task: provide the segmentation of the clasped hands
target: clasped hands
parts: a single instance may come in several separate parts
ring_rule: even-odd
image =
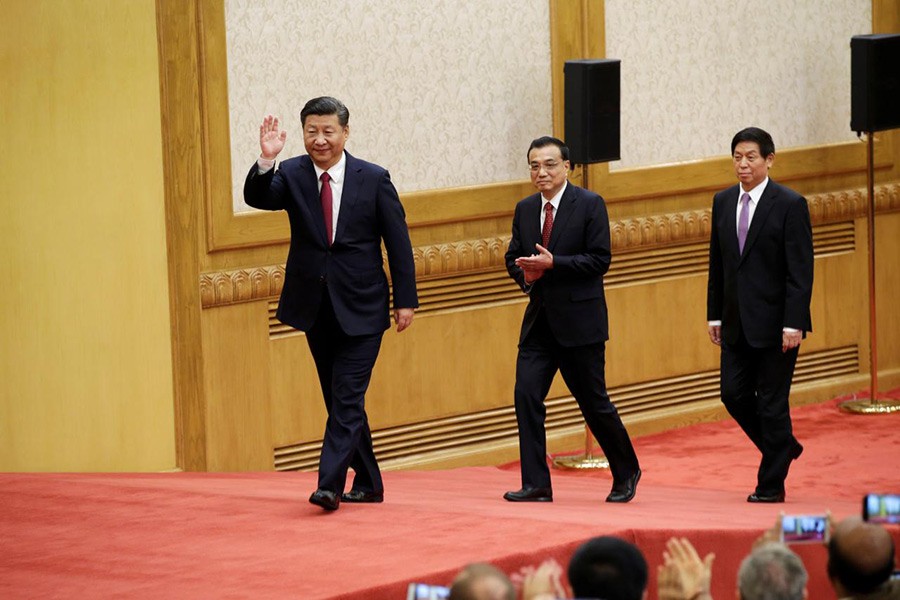
[[[528,256],[520,257],[515,260],[515,264],[524,271],[525,284],[530,284],[541,278],[546,270],[553,268],[553,255],[545,248],[539,244],[535,244],[538,254]]]

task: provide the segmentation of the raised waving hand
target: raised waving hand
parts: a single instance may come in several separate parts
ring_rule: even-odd
[[[287,132],[279,129],[279,118],[268,115],[260,126],[260,139],[261,157],[268,160],[275,159],[284,148]]]

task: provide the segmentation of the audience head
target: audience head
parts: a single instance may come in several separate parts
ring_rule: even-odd
[[[738,572],[738,595],[741,600],[802,600],[808,596],[806,587],[808,575],[800,558],[786,546],[779,543],[767,543],[758,547],[743,560]]]
[[[850,517],[835,525],[828,548],[828,563],[827,570],[833,586],[839,597],[855,594],[866,594],[874,591],[887,582],[894,568],[894,542],[887,530],[876,524],[866,522],[858,517]]]
[[[648,569],[646,561],[639,549],[631,543],[616,537],[602,536],[587,541],[576,550],[568,565],[568,578],[575,598],[602,598],[606,600],[640,600],[645,597],[648,577]]]
[[[516,600],[515,588],[506,574],[490,564],[480,563],[475,563],[467,566],[459,573],[452,583],[449,596],[449,600]]]

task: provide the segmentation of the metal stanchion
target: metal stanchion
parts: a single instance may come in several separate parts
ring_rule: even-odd
[[[596,456],[593,454],[594,446],[594,439],[589,429],[585,425],[585,450],[583,455],[565,456],[558,456],[551,459],[554,467],[566,469],[605,469],[609,468],[608,460],[601,454]]]
[[[843,402],[839,405],[841,410],[848,412],[860,414],[884,414],[900,411],[900,400],[889,395],[878,392],[876,305],[875,268],[875,206],[874,183],[874,132],[867,132],[867,195],[868,265],[869,322],[870,334],[869,340],[870,374],[870,388],[867,397],[863,395],[854,395],[854,399]]]

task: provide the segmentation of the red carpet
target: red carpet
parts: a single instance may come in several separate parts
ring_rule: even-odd
[[[779,512],[806,514],[830,510],[837,519],[859,512],[864,492],[900,491],[896,460],[900,453],[900,415],[866,416],[840,414],[833,402],[794,410],[796,436],[807,447],[788,478],[788,501],[783,505],[748,505],[744,499],[754,486],[758,455],[731,421],[699,425],[635,440],[644,473],[635,501],[624,506],[602,503],[611,483],[609,474],[554,471],[554,504],[509,504],[500,499],[505,490],[519,488],[518,466],[385,473],[386,501],[383,505],[343,505],[337,513],[327,514],[305,501],[315,486],[315,474],[0,474],[0,598],[404,598],[408,581],[445,583],[468,561],[491,561],[509,572],[552,555],[564,563],[578,543],[594,535],[613,534],[632,539],[644,550],[651,568],[651,587],[665,540],[674,534],[689,536],[702,554],[715,550],[714,591],[717,598],[732,598],[737,566],[760,531],[771,526]],[[825,549],[820,546],[797,547],[811,574],[810,599],[834,599],[824,576]],[[900,527],[891,528],[900,545]]]

